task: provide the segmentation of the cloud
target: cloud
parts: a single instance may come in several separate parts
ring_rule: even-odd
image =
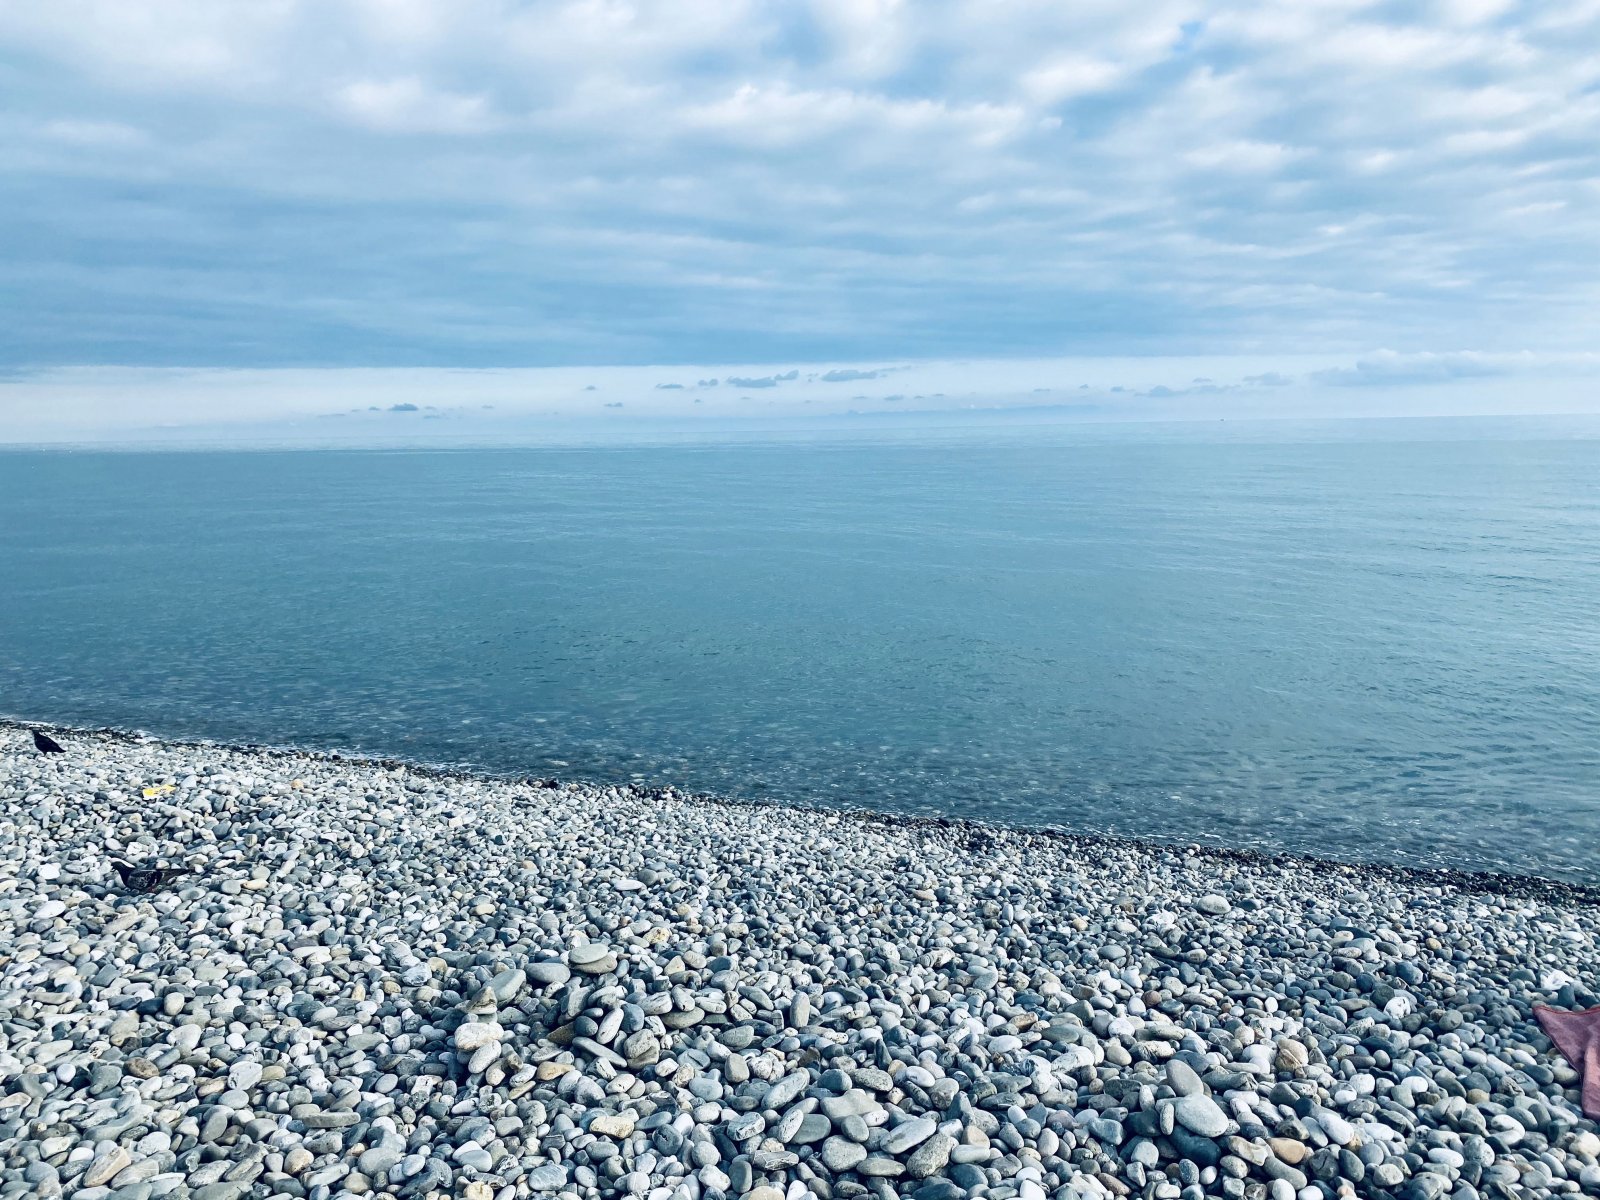
[[[678,383],[658,383],[654,385],[657,390],[682,390],[683,385]]]
[[[343,85],[335,95],[336,105],[352,120],[371,129],[392,134],[445,134],[484,133],[495,127],[497,121],[485,96],[455,94],[435,89],[414,75],[389,80],[362,80]]]
[[[405,402],[390,405],[388,411],[406,413],[415,412],[419,411],[419,406],[413,403]]]
[[[1243,381],[1246,385],[1258,387],[1283,387],[1292,385],[1294,381],[1292,377],[1280,372],[1272,371],[1244,376]]]
[[[1420,353],[1406,354],[1389,351],[1382,351],[1349,367],[1332,368],[1311,373],[1311,380],[1317,384],[1340,387],[1385,386],[1440,383],[1463,379],[1488,377],[1509,373],[1512,363],[1473,352],[1450,353]]]
[[[0,6],[8,94],[0,134],[7,165],[0,229],[2,285],[31,299],[0,328],[0,365],[102,363],[288,366],[815,363],[1061,354],[1301,351],[1356,356],[1372,348],[1573,351],[1591,344],[1600,254],[1600,89],[1590,0],[1441,0],[1433,4],[993,4],[964,0],[929,7],[879,0],[684,5],[485,0],[337,0],[228,5],[205,0],[59,0]]]
[[[844,368],[830,370],[819,376],[821,381],[830,383],[869,380],[874,380],[888,373],[889,369],[885,368],[865,370]]]
[[[1231,384],[1221,384],[1206,380],[1196,380],[1191,385],[1175,387],[1164,385],[1158,385],[1142,390],[1135,390],[1135,395],[1155,399],[1169,399],[1202,396],[1216,396],[1229,394],[1239,390],[1239,385]],[[1124,390],[1120,388],[1112,388],[1113,392]]]
[[[42,130],[45,136],[56,141],[72,145],[106,149],[138,147],[148,140],[141,130],[115,120],[92,120],[52,119],[44,123]]]
[[[1515,351],[1402,352],[1386,349],[1362,356],[1351,364],[1324,368],[1308,373],[1308,382],[1327,387],[1387,387],[1430,384],[1456,384],[1515,378],[1548,382],[1559,380],[1572,383],[1593,393],[1593,380],[1600,375],[1600,353],[1592,351],[1567,352]],[[1529,397],[1539,404],[1538,395]]]
[[[1065,100],[1108,90],[1124,77],[1127,67],[1116,62],[1070,54],[1040,65],[1023,76],[1022,85],[1026,94],[1037,103],[1050,107]]]
[[[756,389],[776,387],[780,383],[796,380],[799,374],[798,369],[792,369],[785,373],[759,377],[728,377],[725,381],[728,386]]]

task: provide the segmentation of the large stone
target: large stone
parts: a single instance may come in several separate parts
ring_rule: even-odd
[[[1208,1095],[1183,1095],[1173,1102],[1175,1119],[1183,1126],[1194,1133],[1206,1138],[1222,1137],[1228,1130],[1229,1120],[1218,1104]]]
[[[782,1109],[795,1100],[808,1085],[810,1077],[806,1071],[802,1070],[788,1074],[773,1084],[763,1101],[767,1108]]]
[[[915,1148],[906,1160],[907,1172],[913,1179],[924,1179],[943,1170],[949,1161],[951,1152],[955,1145],[954,1139],[943,1133],[936,1132]]]
[[[1183,1060],[1176,1058],[1168,1059],[1165,1069],[1167,1081],[1179,1097],[1203,1094],[1205,1088],[1198,1074]]]
[[[833,1136],[826,1139],[820,1151],[824,1165],[832,1172],[839,1173],[853,1168],[867,1157],[866,1148],[843,1137]]]
[[[488,1022],[466,1022],[457,1027],[452,1038],[457,1050],[467,1052],[475,1051],[492,1043],[497,1043],[504,1037],[504,1030],[499,1024]]]
[[[631,1135],[635,1127],[635,1118],[631,1112],[623,1111],[618,1113],[603,1113],[595,1117],[588,1125],[589,1132],[617,1139],[625,1139]]]
[[[107,1184],[132,1161],[127,1149],[119,1145],[103,1150],[96,1154],[79,1179],[83,1187],[94,1187]]]
[[[571,979],[571,970],[565,963],[552,961],[550,962],[528,963],[524,969],[527,980],[543,986],[558,986],[566,984]]]
[[[934,1135],[937,1130],[937,1123],[932,1117],[923,1117],[907,1121],[895,1127],[884,1136],[881,1144],[884,1152],[896,1155],[902,1154]]]

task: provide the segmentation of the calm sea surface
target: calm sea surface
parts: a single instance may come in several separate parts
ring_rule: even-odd
[[[432,451],[0,452],[0,713],[54,722],[134,727],[165,735],[342,748],[524,773],[673,782],[693,789],[1391,861],[1454,864],[1600,882],[1600,424],[1527,420],[1216,427],[1045,428],[595,448]]]

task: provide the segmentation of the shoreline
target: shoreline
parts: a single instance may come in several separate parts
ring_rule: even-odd
[[[537,786],[543,788],[618,789],[646,798],[667,794],[681,801],[725,807],[786,810],[802,816],[836,816],[860,821],[918,828],[968,829],[985,834],[1000,833],[1059,841],[1086,849],[1101,847],[1156,852],[1178,852],[1255,866],[1289,866],[1332,873],[1351,873],[1473,892],[1600,906],[1600,886],[1542,876],[1463,868],[1338,859],[1306,854],[1075,831],[1059,827],[1000,824],[951,815],[924,816],[860,807],[829,807],[790,801],[686,790],[675,786],[516,774],[342,750],[266,743],[238,743],[171,737],[113,726],[83,727],[31,721],[0,715],[0,733],[38,729],[51,734],[94,737],[134,745],[153,744],[183,749],[228,751],[236,753],[403,770],[428,778]]]
[[[1533,1005],[1592,1006],[1600,961],[1592,888],[1417,871],[686,795],[675,790],[510,779],[318,752],[165,742],[132,733],[59,730],[65,755],[37,755],[17,722],[0,725],[0,1200],[237,1200],[254,1195],[392,1200],[1203,1200],[1442,1200],[1600,1193],[1600,1132],[1579,1110],[1578,1076],[1531,1019]],[[119,878],[112,859],[190,870],[141,893]]]

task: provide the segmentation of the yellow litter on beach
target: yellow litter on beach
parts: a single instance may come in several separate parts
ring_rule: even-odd
[[[163,784],[142,788],[142,796],[146,799],[152,799],[173,792],[175,789],[174,785],[168,784]]]

